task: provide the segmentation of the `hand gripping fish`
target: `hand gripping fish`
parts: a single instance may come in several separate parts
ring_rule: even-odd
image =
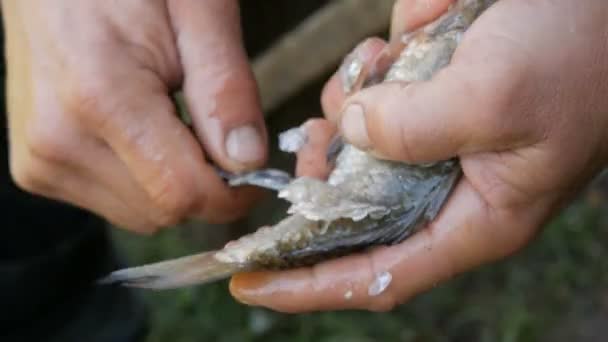
[[[305,177],[293,178],[279,170],[262,170],[240,175],[223,174],[231,186],[254,185],[277,190],[279,197],[291,203],[287,216],[273,226],[265,227],[228,244],[223,249],[116,271],[100,281],[103,283],[118,283],[128,286],[155,289],[168,289],[207,283],[229,277],[238,272],[261,270],[277,270],[310,265],[328,259],[362,251],[373,246],[398,244],[436,217],[461,175],[461,169],[457,158],[424,165],[415,165],[378,159],[336,138],[327,156],[335,160],[335,166],[326,181]],[[439,70],[448,64],[463,34],[479,15],[495,1],[488,0],[458,0],[439,18],[416,31],[406,34],[397,42],[390,43],[386,52],[370,67],[366,67],[355,56],[348,56],[340,71],[347,94],[381,82],[399,81],[407,83],[428,80]]]

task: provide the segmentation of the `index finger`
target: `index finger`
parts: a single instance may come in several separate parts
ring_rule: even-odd
[[[191,132],[177,117],[175,107],[167,94],[167,89],[163,82],[154,75],[143,73],[133,73],[130,67],[114,69],[113,73],[107,75],[108,80],[102,80],[93,93],[82,99],[75,100],[82,107],[74,107],[75,110],[88,113],[88,128],[99,136],[125,165],[135,180],[143,189],[156,210],[157,224],[168,227],[188,217],[196,217],[215,222],[225,222],[242,215],[255,201],[254,189],[229,189],[210,164],[206,163],[204,151]],[[120,93],[108,99],[103,95],[112,93],[111,84],[125,84],[130,86]]]
[[[299,312],[350,309],[365,309],[375,311],[386,311],[416,295],[457,274],[512,253],[530,238],[530,229],[511,229],[519,225],[529,225],[534,220],[527,214],[511,217],[509,213],[495,211],[488,206],[470,183],[463,179],[437,220],[402,243],[391,247],[381,247],[364,254],[354,255],[322,263],[312,267],[279,272],[244,273],[234,276],[230,285],[231,292],[235,298],[247,304],[267,307],[278,311],[295,313]]]

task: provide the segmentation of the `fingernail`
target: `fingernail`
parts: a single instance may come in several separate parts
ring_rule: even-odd
[[[339,69],[338,73],[344,94],[349,95],[358,89],[362,81],[362,76],[363,72],[364,62],[356,52],[356,51],[348,55],[347,55]]]
[[[236,273],[231,279],[229,283],[229,289],[232,296],[239,302],[249,306],[258,306],[258,304],[255,300],[260,288],[263,288],[266,284],[267,278],[266,274],[262,272],[263,273]]]
[[[232,293],[233,298],[240,303],[247,306],[259,306],[250,301],[238,292],[234,292],[236,293]]]
[[[367,76],[366,65],[367,64],[372,61],[378,48],[379,47],[385,45],[379,38],[368,38],[356,46],[351,53],[349,53],[343,61],[338,72],[343,89],[344,94],[348,95],[360,89]]]
[[[234,128],[229,133],[226,140],[226,150],[229,158],[238,163],[243,164],[253,164],[259,162],[264,158],[265,150],[263,139],[258,129],[250,125]]]
[[[344,136],[349,142],[358,147],[364,149],[368,149],[371,145],[367,129],[366,121],[363,108],[360,104],[350,104],[344,111],[341,122],[341,129]]]

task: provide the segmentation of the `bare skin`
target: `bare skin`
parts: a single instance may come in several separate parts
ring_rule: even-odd
[[[345,99],[338,77],[332,77],[324,90],[323,103],[327,118],[336,123],[347,140],[384,158],[413,162],[425,162],[460,156],[464,177],[438,218],[425,229],[399,245],[322,263],[314,267],[280,272],[261,272],[236,275],[231,282],[231,293],[242,302],[290,313],[331,310],[354,309],[386,311],[456,275],[511,255],[530,242],[547,220],[557,213],[606,163],[608,156],[608,25],[608,3],[602,0],[579,2],[564,0],[501,0],[478,20],[465,36],[450,65],[428,82],[405,86],[397,83],[378,85]],[[393,35],[412,29],[444,10],[451,1],[400,0],[395,7]],[[368,296],[368,287],[379,272],[387,269],[394,276],[390,286],[379,296]],[[380,41],[374,40],[360,46],[366,56],[378,54]]]
[[[207,160],[233,172],[261,167],[267,159],[267,137],[255,84],[242,44],[237,0],[136,0],[115,2],[56,0],[1,1],[7,35],[8,79],[8,103],[10,138],[11,173],[17,184],[29,192],[67,202],[94,212],[123,227],[146,234],[188,218],[201,218],[211,222],[224,222],[242,216],[260,194],[252,189],[228,189]],[[193,131],[179,120],[169,94],[182,86],[193,121]]]

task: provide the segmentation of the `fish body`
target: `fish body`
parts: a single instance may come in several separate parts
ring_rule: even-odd
[[[337,139],[332,149],[332,155],[336,156],[335,167],[326,181],[304,177],[294,179],[280,170],[263,170],[244,175],[225,175],[233,186],[245,184],[261,186],[278,191],[278,196],[291,203],[287,216],[275,225],[261,228],[254,232],[228,244],[222,249],[162,262],[115,271],[101,282],[108,283],[118,282],[130,286],[158,289],[173,288],[206,283],[228,277],[237,272],[258,270],[281,269],[310,265],[325,260],[361,251],[374,246],[400,243],[436,217],[461,175],[461,169],[457,158],[423,165],[415,165],[379,159]],[[361,88],[381,82],[398,81],[408,83],[428,80],[439,70],[448,64],[463,34],[479,15],[495,1],[485,0],[459,0],[442,16],[419,30],[405,35],[390,47],[395,54],[383,70],[381,62],[372,70],[366,70],[360,61],[347,57],[342,73],[345,90],[351,93]]]

